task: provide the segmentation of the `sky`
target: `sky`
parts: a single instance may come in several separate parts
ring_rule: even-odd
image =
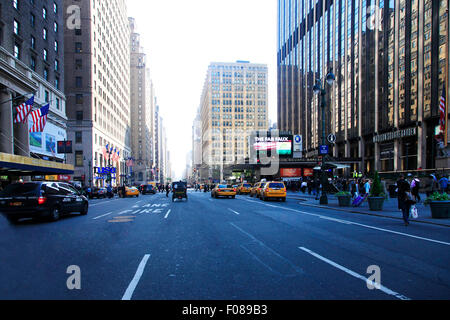
[[[128,16],[136,19],[137,31],[141,37],[141,43],[147,56],[147,66],[149,67],[158,103],[166,130],[172,166],[176,179],[181,178],[186,166],[186,155],[192,148],[192,126],[199,104],[208,66],[212,62],[234,62],[241,60],[268,65],[269,79],[269,117],[272,122],[276,122],[276,77],[277,5],[275,0],[127,0]]]

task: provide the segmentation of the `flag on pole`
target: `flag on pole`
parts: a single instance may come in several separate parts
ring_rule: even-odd
[[[106,161],[107,159],[107,150],[105,146],[102,148],[103,159],[104,158]]]
[[[49,109],[49,104],[48,104],[43,107],[30,113],[30,115],[33,121],[33,125],[29,131],[30,133],[35,132],[43,132],[47,120]]]
[[[442,94],[440,100],[439,108],[440,120],[439,119],[440,127],[440,132],[444,137],[445,132],[446,122],[446,99],[445,86],[444,86]]]
[[[16,108],[16,116],[14,120],[14,123],[26,123],[27,121],[28,116],[30,113],[32,109],[34,102],[34,97],[33,95],[30,99],[17,107]]]

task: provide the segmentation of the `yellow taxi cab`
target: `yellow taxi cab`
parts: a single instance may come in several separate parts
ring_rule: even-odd
[[[256,196],[256,194],[257,190],[261,183],[262,182],[259,182],[255,183],[253,187],[250,190],[250,197]]]
[[[261,192],[261,197],[260,195],[261,200],[266,201],[271,198],[275,198],[279,199],[284,202],[286,201],[286,188],[283,182],[276,181],[272,181],[266,183]]]
[[[230,185],[223,184],[219,184],[215,186],[215,187],[211,192],[211,197],[215,198],[222,197],[228,197],[235,198],[236,194],[236,190]]]
[[[263,181],[263,183],[262,181],[256,191],[256,197],[261,199],[263,191],[264,188],[267,182],[265,181]]]
[[[247,183],[243,183],[239,185],[237,190],[239,195],[244,194],[248,194],[250,193],[252,188],[251,184]]]
[[[134,196],[138,197],[140,192],[139,191],[136,187],[125,187],[125,197],[130,197]]]

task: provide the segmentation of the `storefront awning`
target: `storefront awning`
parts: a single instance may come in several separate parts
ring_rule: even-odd
[[[27,157],[4,153],[0,153],[0,175],[34,176],[37,175],[72,175],[74,172],[74,166],[60,163]]]

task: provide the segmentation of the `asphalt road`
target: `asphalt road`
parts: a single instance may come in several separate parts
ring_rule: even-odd
[[[192,300],[246,300],[349,299],[353,300],[450,299],[450,228],[413,222],[407,227],[397,220],[302,206],[297,200],[290,199],[285,203],[273,201],[266,202],[240,195],[235,199],[212,199],[209,194],[189,191],[189,200],[172,202],[162,194],[140,196],[140,198],[91,200],[88,216],[72,215],[54,223],[29,220],[11,226],[4,218],[0,217],[0,299],[33,299]],[[78,266],[80,271],[80,289],[68,289],[67,281],[73,274],[67,272],[69,266]],[[366,280],[373,275],[379,275],[380,287],[370,290]]]

